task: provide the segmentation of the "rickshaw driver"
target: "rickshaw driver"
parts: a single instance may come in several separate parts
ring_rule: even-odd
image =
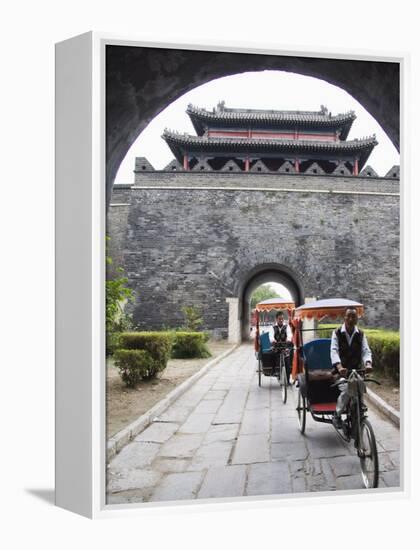
[[[269,335],[271,344],[282,343],[287,344],[288,348],[292,347],[292,334],[290,326],[284,322],[284,315],[282,311],[278,311],[275,318],[276,322],[270,329]],[[290,385],[291,359],[291,354],[288,354],[285,358],[285,363],[287,379],[288,385]]]
[[[344,321],[342,326],[333,331],[331,341],[331,347],[330,351],[333,368],[333,374],[337,374],[344,379],[348,372],[354,369],[359,370],[363,367],[367,373],[372,371],[372,355],[365,334],[357,327],[358,317],[356,309],[352,308],[347,308],[345,312]],[[336,412],[333,418],[333,423],[336,428],[342,428],[342,422],[341,415],[348,405],[349,399],[347,382],[344,380],[339,385],[340,394],[337,400]]]

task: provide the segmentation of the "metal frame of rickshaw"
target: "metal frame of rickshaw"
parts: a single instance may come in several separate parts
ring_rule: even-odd
[[[286,403],[287,399],[287,380],[286,375],[282,381],[282,372],[285,372],[284,355],[284,350],[278,348],[278,352],[274,351],[271,353],[278,353],[279,361],[279,365],[277,369],[271,368],[271,373],[264,372],[263,363],[263,355],[264,353],[260,346],[260,338],[259,325],[260,313],[278,310],[282,311],[287,310],[289,319],[291,319],[292,313],[295,308],[295,304],[292,300],[278,299],[275,298],[262,301],[256,304],[256,324],[255,349],[258,361],[258,367],[257,371],[258,375],[258,384],[261,386],[262,375],[267,376],[277,376],[280,385],[282,390],[283,399],[283,403]]]

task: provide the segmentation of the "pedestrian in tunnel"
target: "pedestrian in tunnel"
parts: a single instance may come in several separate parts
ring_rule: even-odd
[[[345,312],[344,323],[332,333],[330,354],[333,367],[333,374],[342,378],[342,383],[339,384],[340,395],[337,400],[336,412],[333,418],[333,423],[336,428],[342,428],[342,423],[341,415],[345,410],[349,402],[348,385],[345,379],[350,370],[364,370],[367,372],[372,372],[372,355],[365,334],[357,327],[358,317],[356,309],[352,308],[347,308]]]
[[[291,329],[288,323],[286,324],[284,320],[284,314],[281,310],[276,313],[276,323],[271,327],[269,335],[270,337],[270,342],[274,345],[285,344],[289,349],[289,353],[285,357],[285,363],[288,385],[290,385],[290,380],[292,352],[293,345],[292,342],[292,334]]]

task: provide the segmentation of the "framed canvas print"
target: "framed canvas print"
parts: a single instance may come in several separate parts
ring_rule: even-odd
[[[392,498],[406,491],[405,445],[403,407],[406,380],[400,348],[401,320],[400,257],[402,249],[400,218],[405,156],[400,163],[401,109],[405,82],[406,56],[365,53],[290,50],[267,46],[148,43],[89,33],[56,45],[56,183],[57,277],[56,504],[93,518],[124,510],[174,504],[204,504],[308,498]]]

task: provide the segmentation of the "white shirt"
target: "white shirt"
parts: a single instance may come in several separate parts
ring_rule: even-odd
[[[290,342],[292,341],[292,334],[291,329],[289,324],[283,323],[282,325],[278,325],[277,323],[275,324],[281,328],[282,326],[286,326],[286,331],[287,341]],[[274,337],[274,330],[273,326],[270,326],[269,331],[269,335],[270,341],[271,343],[275,343],[276,341]]]
[[[338,340],[335,329],[332,334],[331,345],[331,352],[330,352],[332,364],[341,363],[341,360],[339,354],[339,345]],[[362,359],[364,366],[368,362],[372,362],[372,355],[365,334],[363,334],[362,345]],[[344,323],[340,329],[341,333],[345,333],[346,338],[349,345],[350,346],[354,336],[356,332],[359,333],[359,329],[356,325],[351,336],[347,333]]]

